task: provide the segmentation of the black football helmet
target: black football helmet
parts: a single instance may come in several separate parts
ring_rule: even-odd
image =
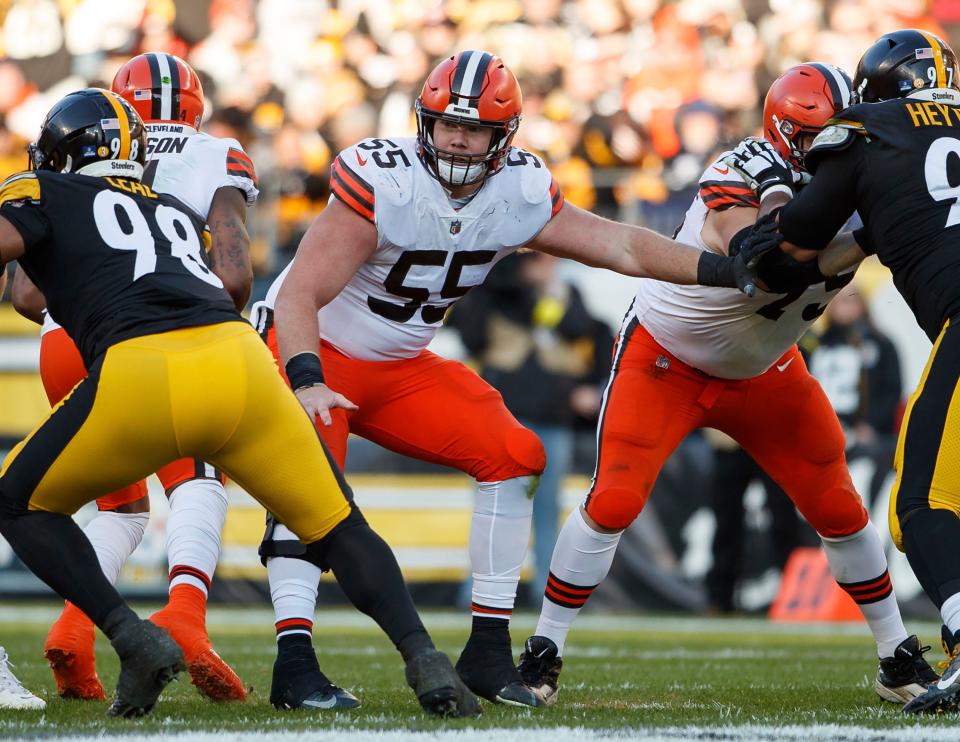
[[[914,29],[904,29],[885,34],[867,49],[859,62],[854,81],[854,88],[860,102],[867,103],[904,97],[916,90],[927,88],[951,88],[960,91],[960,76],[958,72],[956,56],[948,44],[930,32]]]
[[[111,91],[95,88],[89,88],[68,94],[53,106],[46,116],[36,141],[27,146],[31,169],[85,174],[95,176],[113,176],[141,179],[146,158],[146,130],[141,118],[129,103]]]

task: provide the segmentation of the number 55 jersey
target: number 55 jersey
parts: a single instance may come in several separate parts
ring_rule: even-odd
[[[563,205],[563,197],[549,171],[536,156],[512,147],[504,168],[486,180],[474,197],[459,207],[451,202],[446,191],[417,158],[415,138],[364,140],[340,153],[332,165],[332,196],[378,227],[378,246],[336,298],[319,311],[320,338],[351,358],[376,361],[416,357],[432,340],[447,310],[472,287],[481,284],[495,263],[533,239]],[[266,305],[272,308],[287,271],[277,278],[266,297]]]
[[[202,220],[175,198],[153,192],[149,187],[133,180],[38,171],[16,174],[0,185],[0,214],[18,230],[27,249],[18,264],[45,295],[51,314],[57,317],[76,343],[87,367],[110,346],[125,339],[183,328],[241,319],[218,277],[207,267],[204,246],[209,237]]]

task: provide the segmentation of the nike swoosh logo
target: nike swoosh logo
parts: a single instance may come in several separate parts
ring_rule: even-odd
[[[359,152],[355,151],[357,161],[361,166],[365,166],[367,164],[367,160],[362,159]]]
[[[327,709],[336,707],[337,699],[335,695],[332,695],[321,701],[313,699],[306,699],[301,704],[305,707]]]
[[[785,371],[788,366],[793,362],[794,358],[792,357],[782,364],[779,364],[776,366],[779,372]]]
[[[714,166],[714,169],[719,173],[723,175],[725,175],[729,173],[729,167],[725,167],[721,169],[720,167]]]
[[[949,678],[942,678],[938,681],[937,685],[938,689],[945,689],[951,686],[960,674],[960,666]]]

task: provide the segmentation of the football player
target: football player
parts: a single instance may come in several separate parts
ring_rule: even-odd
[[[14,259],[44,294],[51,312],[75,341],[89,373],[32,433],[9,453],[0,472],[0,532],[23,562],[49,586],[88,615],[107,636],[120,657],[121,668],[111,715],[134,716],[149,712],[167,683],[185,667],[182,651],[163,628],[137,617],[104,575],[88,539],[70,516],[83,504],[182,457],[197,457],[219,468],[289,526],[319,563],[332,570],[350,600],[380,624],[406,661],[406,678],[425,710],[438,715],[475,715],[481,710],[478,701],[463,685],[446,656],[436,650],[418,617],[392,552],[367,524],[299,403],[277,374],[274,360],[206,263],[204,222],[189,206],[142,183],[147,143],[145,128],[132,105],[111,91],[88,89],[68,95],[51,109],[30,152],[34,170],[13,176],[0,185],[0,267]]]
[[[924,660],[917,636],[907,636],[890,582],[884,550],[850,478],[846,465],[844,433],[826,396],[807,369],[795,343],[853,275],[850,270],[831,280],[802,278],[792,287],[772,270],[764,274],[769,292],[750,297],[723,289],[679,286],[643,279],[621,330],[599,421],[597,463],[591,487],[582,506],[570,514],[556,543],[536,634],[527,639],[519,668],[526,682],[549,704],[556,698],[564,645],[572,622],[609,570],[621,535],[643,509],[664,461],[689,433],[700,426],[718,429],[735,439],[784,490],[820,537],[835,579],[859,606],[873,633],[880,659],[874,689],[885,700],[904,703],[920,693],[937,676]],[[810,63],[789,68],[768,90],[763,109],[764,137],[796,170],[805,167],[812,140],[828,120],[850,104],[852,89],[848,75],[830,64]],[[701,175],[699,192],[686,214],[676,239],[706,251],[735,252],[757,218],[761,194],[793,188],[793,179],[761,179],[760,195],[720,156]],[[838,242],[838,248],[853,242],[847,235]]]
[[[209,223],[212,242],[208,253],[213,268],[240,311],[250,296],[252,275],[244,213],[258,198],[258,180],[252,163],[237,140],[212,137],[199,131],[204,108],[203,90],[197,73],[182,59],[166,53],[148,53],[132,58],[118,70],[111,88],[129,102],[147,124],[147,166],[141,181],[157,192],[175,195]],[[244,684],[212,647],[205,626],[206,599],[220,551],[220,539],[228,505],[222,474],[204,462],[183,458],[156,471],[169,499],[170,513],[166,528],[169,565],[169,603],[150,619],[167,629],[183,650],[192,681],[201,693],[216,701],[245,700]],[[115,581],[124,563],[141,541],[150,509],[144,480],[98,499],[98,513],[84,529],[109,580]],[[97,700],[106,698],[95,668],[94,623],[69,603],[49,633],[44,648],[62,697]],[[40,374],[51,405],[55,405],[88,374],[76,347],[66,331],[44,310],[44,298],[20,271],[15,282],[14,303],[24,314],[43,322],[40,358]]]
[[[895,545],[904,551],[925,592],[939,610],[943,621],[942,640],[949,659],[941,680],[904,707],[908,713],[956,710],[960,705],[960,560],[956,547],[960,540],[960,473],[955,465],[960,451],[960,420],[956,405],[960,368],[960,257],[957,251],[960,229],[956,168],[960,150],[960,76],[954,51],[941,39],[924,30],[904,29],[883,35],[861,58],[854,82],[861,103],[836,116],[816,139],[808,158],[814,176],[810,185],[775,214],[786,251],[823,249],[850,214],[857,210],[864,222],[855,244],[832,260],[824,260],[835,248],[828,248],[817,261],[827,275],[872,252],[892,271],[894,283],[934,345],[919,384],[909,400],[895,455],[896,480],[890,498],[889,524]],[[743,166],[770,173],[778,168],[759,152]],[[753,239],[745,242],[745,260],[752,261]]]
[[[751,287],[733,259],[681,245],[648,230],[607,221],[567,203],[542,159],[511,145],[522,115],[521,91],[514,75],[497,56],[483,51],[463,51],[444,60],[430,73],[416,102],[417,138],[363,140],[339,153],[332,166],[332,199],[304,236],[294,260],[271,287],[265,304],[255,308],[254,321],[279,359],[298,372],[288,379],[339,465],[345,460],[348,433],[352,432],[402,454],[459,469],[478,482],[469,542],[473,578],[472,631],[456,667],[469,688],[490,701],[535,707],[541,702],[523,683],[513,663],[508,626],[529,538],[533,494],[546,462],[542,443],[510,414],[498,393],[467,367],[425,350],[451,305],[485,277],[495,263],[523,246],[623,273],[679,282]],[[272,699],[292,706],[322,681],[310,641],[320,570],[288,530],[271,520],[261,551],[267,561],[279,640]]]

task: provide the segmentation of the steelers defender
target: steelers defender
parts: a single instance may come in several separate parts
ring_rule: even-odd
[[[884,35],[863,54],[853,83],[862,103],[839,113],[816,138],[806,161],[815,174],[810,185],[779,211],[779,229],[788,253],[796,247],[822,249],[855,209],[865,224],[856,234],[860,246],[832,257],[829,250],[817,257],[820,268],[830,275],[873,251],[892,272],[895,284],[934,345],[917,389],[910,397],[895,456],[896,479],[890,499],[889,524],[895,545],[904,551],[925,592],[939,609],[943,622],[942,639],[950,660],[942,678],[904,707],[905,712],[956,710],[960,705],[960,413],[960,76],[954,51],[938,37],[921,30],[902,30]],[[777,169],[766,154],[759,154],[741,165],[764,179]],[[751,263],[751,250],[764,248],[762,238],[745,242],[744,259]]]
[[[269,350],[238,313],[219,279],[204,262],[204,221],[174,197],[156,194],[142,182],[146,140],[144,125],[131,105],[110,91],[88,89],[68,95],[52,108],[30,153],[33,171],[13,176],[0,186],[0,267],[14,259],[45,295],[50,310],[76,342],[90,373],[7,458],[0,473],[0,532],[25,564],[60,595],[77,605],[109,638],[121,661],[116,698],[108,713],[130,717],[149,712],[165,685],[185,666],[180,650],[163,629],[136,617],[103,574],[89,541],[70,516],[85,502],[139,479],[177,457],[198,457],[219,468],[284,521],[336,577],[350,600],[379,623],[406,660],[406,679],[427,711],[442,715],[476,715],[480,705],[459,680],[448,659],[434,647],[415,610],[392,552],[366,523],[296,397],[280,378]]]

